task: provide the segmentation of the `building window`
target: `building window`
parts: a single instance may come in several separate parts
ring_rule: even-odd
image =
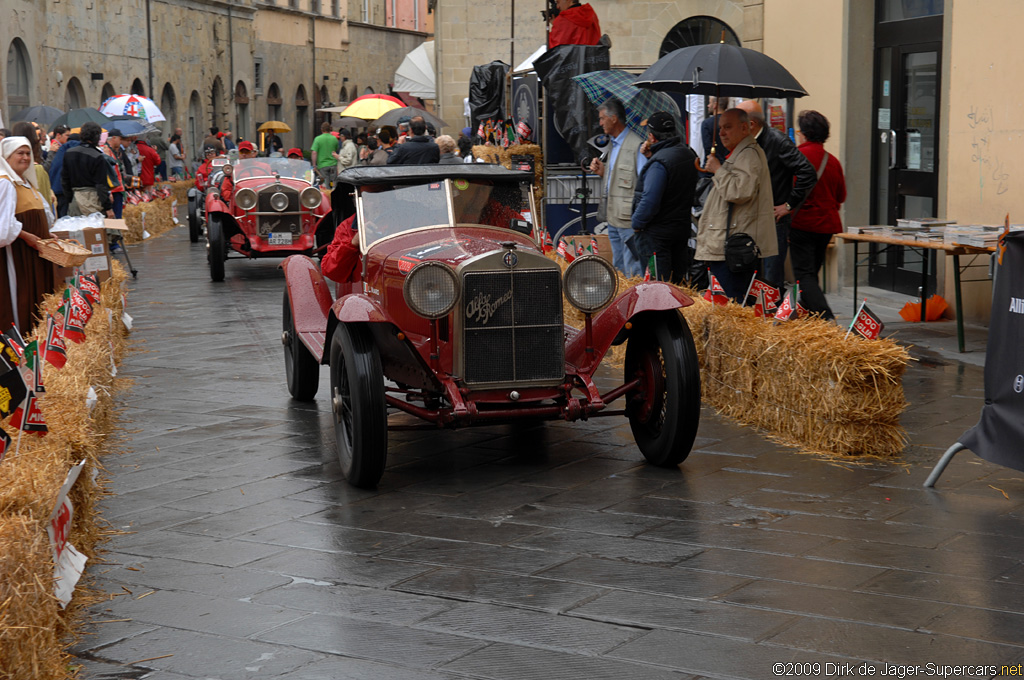
[[[263,95],[263,60],[260,56],[256,58],[254,58],[254,80],[253,91],[254,95]]]
[[[370,11],[369,0],[362,0],[361,15],[361,21],[364,23],[369,23],[370,19]]]
[[[7,88],[8,102],[11,114],[16,113],[22,109],[30,106],[30,91],[31,69],[27,51],[24,44],[20,38],[15,38],[9,48],[7,58],[7,69],[8,79]]]
[[[311,10],[313,13],[320,14],[322,13],[322,0],[311,0]]]
[[[340,17],[340,0],[332,0],[332,15],[335,17]]]
[[[724,43],[735,46],[741,46],[738,36],[729,26],[714,17],[706,16],[694,16],[678,23],[669,31],[662,43],[659,53],[659,58],[677,49],[697,45],[717,43],[721,41],[724,33]]]

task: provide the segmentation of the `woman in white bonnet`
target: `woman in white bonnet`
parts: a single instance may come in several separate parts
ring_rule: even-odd
[[[49,230],[53,217],[48,205],[36,187],[36,175],[30,142],[27,138],[15,136],[0,140],[0,292],[0,330],[5,331],[14,323],[24,336],[31,331],[36,310],[44,295],[54,290],[53,264],[38,255],[38,240],[50,237]]]

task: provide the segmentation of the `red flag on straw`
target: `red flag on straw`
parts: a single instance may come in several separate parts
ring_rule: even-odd
[[[58,369],[62,368],[65,364],[67,359],[66,352],[66,345],[61,334],[61,329],[56,320],[52,315],[48,315],[47,324],[47,334],[43,353],[45,360]]]
[[[709,287],[704,293],[703,297],[706,301],[721,305],[728,305],[729,299],[720,283],[714,275],[709,272]]]
[[[865,300],[861,306],[853,320],[847,334],[853,332],[867,339],[872,340],[877,339],[884,328],[883,322],[873,313],[868,308]]]

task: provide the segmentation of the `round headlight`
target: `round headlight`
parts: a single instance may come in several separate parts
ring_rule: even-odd
[[[251,210],[257,205],[257,194],[252,188],[243,188],[235,193],[235,202],[237,206],[243,210]]]
[[[270,204],[273,209],[277,211],[283,211],[287,209],[288,205],[288,198],[284,193],[276,192],[270,197]]]
[[[600,256],[585,256],[577,259],[568,266],[564,276],[564,287],[566,296],[571,304],[584,313],[592,313],[606,306],[614,297],[617,287],[617,278],[614,267]]]
[[[322,200],[322,193],[317,187],[307,187],[300,193],[300,203],[306,208],[311,210],[314,209],[320,205]]]
[[[406,303],[416,314],[429,319],[436,319],[447,315],[458,301],[459,289],[457,276],[451,268],[443,264],[435,262],[428,262],[415,266],[404,281],[403,292]]]

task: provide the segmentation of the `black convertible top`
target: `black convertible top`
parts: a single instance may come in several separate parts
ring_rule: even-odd
[[[509,170],[497,164],[438,164],[420,165],[358,166],[347,169],[337,176],[337,181],[356,186],[379,184],[418,184],[449,179],[477,179],[481,180],[531,182],[533,177],[529,171]]]

